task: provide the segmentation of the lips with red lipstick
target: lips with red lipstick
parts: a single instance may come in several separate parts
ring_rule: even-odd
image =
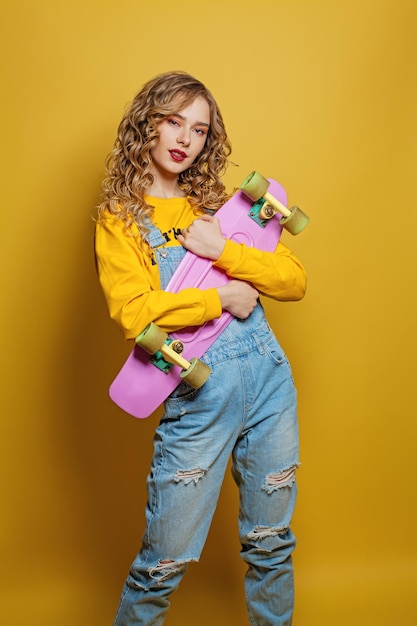
[[[169,150],[171,157],[175,162],[180,163],[184,161],[187,157],[188,155],[184,152],[180,150],[176,149],[172,149],[174,150]]]

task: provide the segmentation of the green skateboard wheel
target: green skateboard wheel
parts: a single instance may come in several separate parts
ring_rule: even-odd
[[[209,377],[211,373],[211,369],[204,363],[198,359],[192,358],[190,361],[190,367],[186,370],[182,371],[180,375],[181,379],[185,380],[189,385],[195,389],[202,387]]]
[[[151,322],[138,336],[134,341],[147,352],[152,355],[156,353],[160,350],[168,336],[165,332],[158,327],[158,326]]]
[[[290,210],[290,215],[281,218],[280,223],[285,229],[293,235],[299,234],[307,225],[309,221],[309,217],[297,206],[293,206]]]
[[[247,176],[239,188],[254,202],[258,202],[257,201],[262,198],[267,191],[270,185],[269,181],[263,177],[260,173],[254,171]]]

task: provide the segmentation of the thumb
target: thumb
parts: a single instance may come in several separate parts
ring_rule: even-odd
[[[214,221],[214,217],[208,214],[203,214],[200,219],[207,222],[212,222]]]

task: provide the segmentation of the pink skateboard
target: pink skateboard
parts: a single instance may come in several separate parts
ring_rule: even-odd
[[[286,194],[282,186],[274,180],[266,179],[256,172],[252,172],[244,181],[239,191],[215,213],[225,237],[239,243],[266,251],[274,251],[280,238],[283,226],[293,234],[298,234],[308,224],[308,218],[298,207],[286,208]],[[140,345],[136,345],[110,387],[110,397],[119,407],[136,418],[145,418],[151,415],[175,389],[179,384],[185,375],[184,363],[176,365],[171,361],[165,370],[150,362],[150,353],[146,351]],[[187,252],[167,286],[166,290],[175,293],[184,288],[193,287],[204,289],[225,285],[230,279],[224,271],[214,267],[211,261]],[[172,341],[180,344],[181,357],[188,365],[193,364],[204,354],[234,317],[225,310],[221,317],[208,322],[201,326],[185,328],[170,335],[168,343]],[[194,384],[190,382],[192,386],[197,387],[204,383]],[[165,364],[164,356],[157,352]]]

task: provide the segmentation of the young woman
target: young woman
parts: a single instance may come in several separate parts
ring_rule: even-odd
[[[196,391],[183,381],[165,402],[163,416],[155,431],[153,458],[147,484],[146,526],[141,547],[125,583],[114,626],[162,625],[170,604],[170,596],[178,586],[190,563],[199,560],[216,506],[228,461],[232,457],[232,472],[240,493],[239,527],[242,557],[248,566],[245,585],[249,622],[258,626],[282,626],[291,624],[293,607],[293,580],[292,553],[296,542],[290,527],[296,496],[295,472],[299,462],[296,393],[288,360],[268,324],[258,294],[282,301],[302,299],[307,282],[302,264],[281,242],[272,254],[224,239],[214,213],[229,198],[221,181],[231,149],[221,114],[212,95],[201,82],[181,71],[163,74],[148,82],[136,96],[121,121],[115,145],[107,160],[107,177],[103,183],[103,197],[96,228],[96,249],[99,277],[112,316],[127,339],[133,339],[152,321],[168,333],[189,326],[201,325],[227,310],[236,317],[202,358],[213,371],[205,385]],[[231,279],[226,286],[204,290],[189,288],[174,294],[163,291],[187,249],[212,260],[214,265],[224,270]]]

